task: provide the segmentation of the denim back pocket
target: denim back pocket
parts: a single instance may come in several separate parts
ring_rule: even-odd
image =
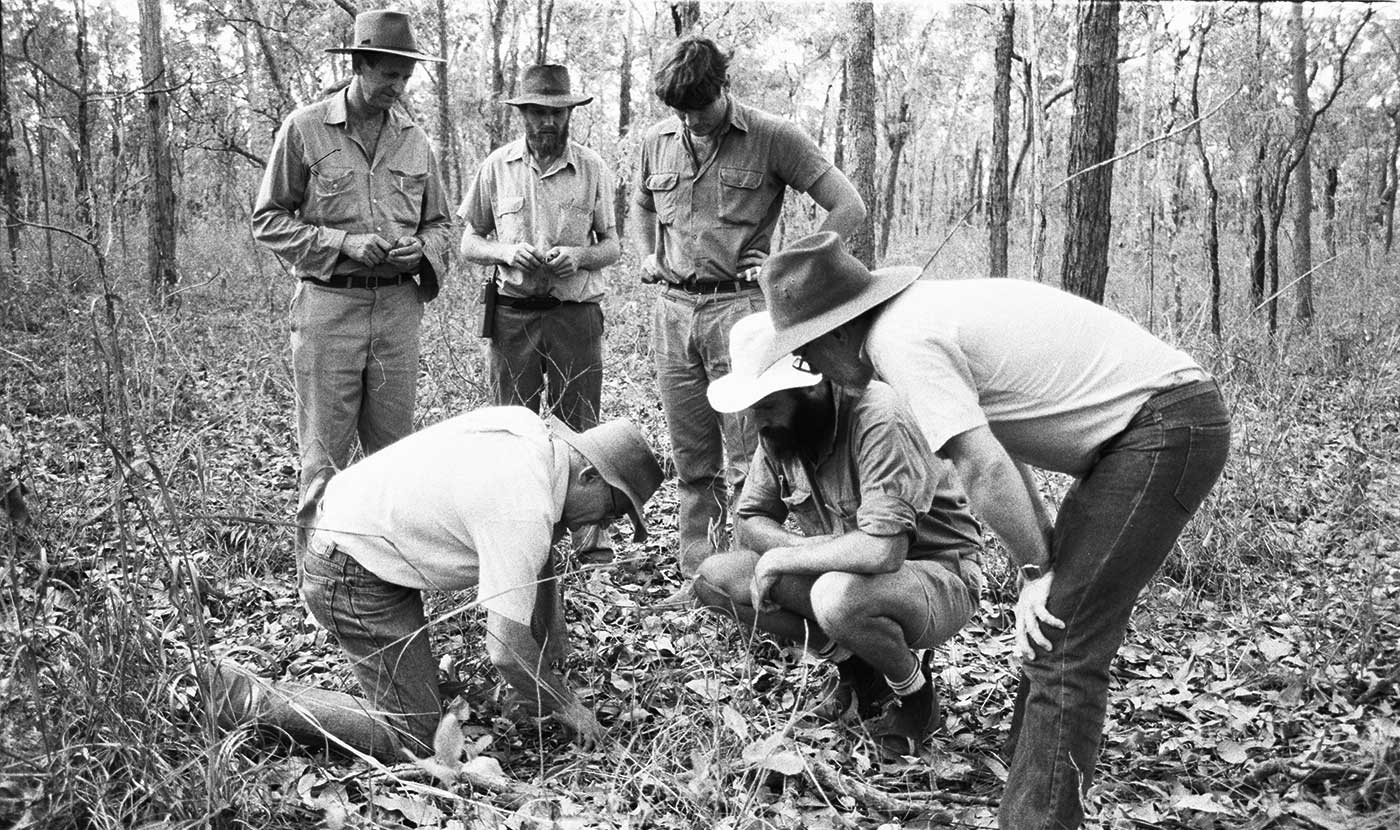
[[[1179,505],[1189,514],[1196,511],[1209,493],[1221,472],[1228,454],[1231,428],[1229,423],[1189,426],[1189,442],[1180,477],[1174,490],[1174,496]]]

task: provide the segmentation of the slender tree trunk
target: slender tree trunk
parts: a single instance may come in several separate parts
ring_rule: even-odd
[[[1301,2],[1293,2],[1291,6],[1290,27],[1292,31],[1291,60],[1293,97],[1295,105],[1295,118],[1298,134],[1305,136],[1301,159],[1294,170],[1295,179],[1293,260],[1295,279],[1295,319],[1304,326],[1310,325],[1314,315],[1312,277],[1313,264],[1311,235],[1312,231],[1312,196],[1311,153],[1307,136],[1312,124],[1312,108],[1308,90],[1306,33]]]
[[[5,245],[8,256],[0,257],[0,292],[9,297],[9,274],[12,267],[17,267],[20,242],[21,182],[15,161],[16,155],[13,126],[17,122],[11,110],[9,90],[7,56],[4,49],[4,38],[0,36],[0,207],[5,213],[6,240]]]
[[[1218,341],[1222,334],[1220,311],[1222,282],[1219,259],[1219,192],[1215,183],[1210,159],[1205,149],[1202,124],[1197,123],[1192,133],[1199,160],[1206,191],[1207,203],[1204,232],[1204,246],[1210,281],[1210,296],[1211,332]],[[1199,82],[1206,44],[1206,37],[1213,22],[1213,11],[1206,13],[1211,16],[1195,32],[1197,59],[1191,86],[1191,116],[1193,120],[1200,119]]]
[[[1037,283],[1044,280],[1044,264],[1046,243],[1048,191],[1046,181],[1046,162],[1051,146],[1041,88],[1042,74],[1037,17],[1037,4],[1031,3],[1026,7],[1029,18],[1027,27],[1030,46],[1031,71],[1030,76],[1031,115],[1036,141],[1032,146],[1031,165],[1032,184],[1029,195],[1031,202],[1031,226],[1032,274]]]
[[[623,34],[623,48],[619,72],[619,94],[618,105],[619,113],[617,133],[619,146],[623,144],[629,133],[632,116],[632,72],[633,50],[632,13],[630,7],[624,7],[622,11],[625,20]],[[624,177],[619,176],[615,184],[615,212],[618,238],[625,238],[624,228],[630,202],[628,184]]]
[[[849,79],[851,88],[848,100],[853,157],[850,178],[867,206],[876,205],[875,177],[876,151],[875,109],[876,87],[874,72],[874,42],[875,16],[873,4],[867,0],[854,0],[849,7],[852,39],[849,54]],[[860,227],[846,242],[851,253],[868,267],[874,267],[874,211],[869,209]]]
[[[838,100],[838,110],[834,133],[834,164],[838,169],[845,170],[845,148],[846,124],[849,117],[849,99],[848,92],[850,84],[849,67],[849,56],[842,59],[841,70],[841,85]]]
[[[1119,3],[1115,0],[1083,5],[1076,43],[1078,55],[1074,76],[1074,103],[1067,173],[1070,177],[1066,198],[1066,227],[1061,282],[1066,291],[1102,303],[1108,270],[1108,248],[1111,219],[1112,167],[1111,163],[1083,173],[1114,155],[1117,126],[1118,88],[1118,27]]]
[[[1326,170],[1324,193],[1324,225],[1323,232],[1326,249],[1329,258],[1336,256],[1336,196],[1339,186],[1339,172],[1336,164],[1330,164]]]
[[[444,189],[455,198],[460,195],[454,188],[457,178],[457,161],[453,152],[454,143],[451,139],[453,121],[451,115],[448,84],[448,52],[449,32],[446,5],[446,0],[437,0],[436,5],[438,32],[437,56],[443,61],[435,65],[434,70],[436,74],[437,132],[435,143],[435,151],[439,160]]]
[[[699,24],[701,16],[701,3],[697,0],[674,0],[670,4],[670,11],[676,37],[680,38],[691,34]]]
[[[899,175],[903,151],[912,127],[910,120],[909,104],[905,96],[901,95],[896,117],[888,124],[886,131],[886,140],[889,153],[884,184],[881,191],[882,205],[877,259],[882,259],[886,255],[891,230],[895,217],[895,195],[900,182]]]
[[[1391,138],[1388,155],[1384,163],[1384,168],[1388,177],[1388,184],[1381,201],[1384,225],[1384,248],[1387,255],[1391,252],[1394,236],[1395,205],[1397,192],[1397,178],[1400,174],[1400,167],[1397,163],[1397,157],[1400,157],[1400,107],[1391,113]]]
[[[554,6],[554,0],[537,0],[536,11],[536,64],[544,64],[549,63],[548,56],[548,48],[550,39]]]
[[[1015,5],[1005,1],[1001,5],[1001,17],[995,44],[991,166],[989,186],[989,277],[1004,278],[1008,276],[1008,230],[1010,205],[1007,180],[1009,161],[1009,120],[1012,54],[1014,47]]]
[[[505,33],[506,17],[510,7],[510,0],[494,0],[491,10],[490,41],[490,76],[489,80],[491,99],[489,106],[492,115],[487,121],[488,148],[493,149],[502,145],[505,140],[508,114],[506,106],[500,103],[504,98],[506,86],[502,49]]]
[[[76,138],[75,157],[75,201],[78,223],[89,240],[95,242],[97,235],[95,224],[91,163],[92,159],[89,110],[90,106],[90,66],[87,44],[87,18],[84,0],[75,0],[76,41],[75,50],[77,81],[75,99],[76,120],[75,127]]]
[[[141,0],[139,8],[143,85],[147,119],[147,155],[150,168],[146,210],[148,222],[147,267],[148,287],[153,300],[162,306],[171,303],[175,296],[172,292],[177,282],[175,195],[173,189],[171,151],[168,138],[169,104],[163,54],[163,42],[160,0]]]
[[[1147,6],[1145,44],[1146,63],[1138,105],[1135,146],[1142,146],[1146,140],[1148,125],[1153,116],[1151,104],[1156,80],[1156,47],[1159,28],[1158,21],[1161,15],[1160,7]],[[1131,233],[1133,239],[1140,239],[1144,222],[1143,217],[1147,169],[1161,153],[1140,153],[1135,156],[1133,169],[1135,174],[1132,201]],[[1146,208],[1151,210],[1155,201],[1154,197]]]

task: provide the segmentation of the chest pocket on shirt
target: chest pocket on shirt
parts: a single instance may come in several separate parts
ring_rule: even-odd
[[[362,221],[355,196],[355,171],[351,168],[330,166],[323,163],[314,167],[309,181],[310,185],[304,208],[307,216],[319,224],[329,224]]]
[[[531,240],[525,239],[524,198],[520,196],[500,196],[495,201],[493,212],[495,224],[496,240],[504,242],[526,242]]]
[[[720,190],[718,213],[721,220],[729,223],[743,225],[756,225],[761,222],[769,206],[769,200],[765,198],[763,188],[764,174],[760,171],[722,166],[719,170]]]
[[[422,204],[428,176],[427,172],[402,171],[389,169],[389,183],[388,204],[384,205],[388,216],[405,225],[417,226],[422,217]]]
[[[587,200],[570,200],[560,205],[559,222],[555,244],[567,246],[587,246],[590,242],[590,234],[592,227],[592,206]]]
[[[679,176],[675,173],[656,173],[650,175],[646,178],[645,187],[651,193],[656,213],[661,222],[667,224],[675,224],[680,208],[680,199],[677,189]]]

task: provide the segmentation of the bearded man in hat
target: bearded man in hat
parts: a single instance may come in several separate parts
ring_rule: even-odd
[[[356,436],[367,455],[412,432],[419,363],[419,329],[424,303],[434,298],[447,269],[452,240],[450,211],[427,135],[398,104],[417,62],[440,60],[418,51],[408,17],[397,11],[368,11],[355,17],[353,45],[326,51],[351,54],[353,77],[348,87],[291,114],[278,132],[252,215],[253,236],[286,262],[298,281],[289,312],[302,500],[306,503],[315,487],[350,462]]]
[[[565,653],[562,610],[556,602],[554,545],[564,532],[630,515],[638,542],[647,537],[642,508],[662,481],[661,469],[643,436],[633,424],[618,419],[577,434],[556,418],[545,419],[521,407],[489,407],[454,417],[417,432],[342,471],[329,481],[303,560],[302,597],[316,620],[337,640],[348,659],[365,697],[256,678],[229,662],[204,667],[198,672],[201,686],[222,726],[252,722],[278,728],[311,744],[348,747],[386,761],[403,760],[403,751],[429,756],[442,709],[436,666],[431,654],[422,591],[475,588],[486,611],[486,649],[492,663],[514,689],[527,710],[552,715],[584,745],[595,745],[602,731],[593,714],[567,687],[553,665]]]
[[[466,225],[460,249],[464,260],[493,267],[495,302],[486,304],[490,386],[495,403],[552,413],[578,432],[598,423],[602,392],[604,319],[600,303],[608,290],[603,269],[617,260],[620,253],[613,202],[614,182],[599,154],[569,139],[572,109],[589,103],[593,97],[573,92],[568,68],[551,64],[528,67],[520,78],[519,94],[504,102],[518,109],[525,135],[494,150],[482,164],[456,216]],[[603,529],[593,528],[573,540],[582,561],[610,560],[611,546]]]
[[[831,233],[803,239],[768,261],[760,278],[776,330],[776,351],[795,351],[826,377],[856,389],[878,376],[908,400],[929,446],[952,461],[976,514],[1000,536],[1022,580],[1016,611],[1016,650],[1024,660],[1008,750],[1011,767],[998,818],[1003,828],[1075,828],[1083,822],[1082,797],[1091,782],[1107,705],[1109,666],[1124,638],[1134,604],[1223,470],[1229,447],[1230,417],[1215,382],[1192,357],[1160,340],[1122,315],[1058,289],[1028,281],[999,279],[923,281],[910,269],[866,270]],[[1039,495],[1029,465],[1076,477],[1054,519]]]
[[[717,412],[747,410],[759,429],[760,443],[736,507],[736,550],[711,556],[701,566],[694,587],[700,603],[800,646],[836,665],[835,681],[814,711],[821,718],[839,718],[853,702],[873,737],[885,748],[907,754],[941,722],[931,660],[920,660],[914,649],[932,649],[954,635],[975,614],[981,587],[981,527],[968,511],[966,497],[947,481],[944,462],[935,459],[902,402],[887,385],[875,381],[863,393],[841,388],[820,376],[797,367],[786,353],[769,367],[775,353],[772,323],[764,311],[736,322],[730,335],[732,371],[709,386],[708,397]],[[784,526],[791,515],[801,532]]]
[[[755,281],[759,266],[767,258],[787,189],[808,194],[827,214],[820,228],[848,236],[866,216],[866,207],[852,184],[799,126],[739,101],[730,92],[729,55],[708,37],[692,36],[676,41],[654,75],[654,93],[675,114],[648,130],[642,144],[635,200],[639,213],[635,225],[645,280],[663,286],[653,311],[652,341],[659,391],[669,429],[679,481],[679,570],[687,581],[707,556],[729,543],[725,529],[728,501],[740,491],[757,439],[753,426],[737,413],[717,413],[707,404],[706,387],[729,371],[729,330],[738,319],[764,307]],[[670,599],[673,603],[689,600],[689,582]]]

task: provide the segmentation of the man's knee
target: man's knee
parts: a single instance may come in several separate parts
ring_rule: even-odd
[[[727,612],[736,604],[747,604],[748,587],[753,573],[753,564],[756,558],[753,554],[742,552],[718,553],[707,558],[701,563],[696,576],[694,587],[697,598],[702,605]]]
[[[839,632],[853,620],[868,616],[871,612],[869,591],[863,589],[864,580],[858,575],[846,572],[833,571],[821,575],[814,583],[811,592],[812,609],[817,624],[825,631],[833,633]]]

